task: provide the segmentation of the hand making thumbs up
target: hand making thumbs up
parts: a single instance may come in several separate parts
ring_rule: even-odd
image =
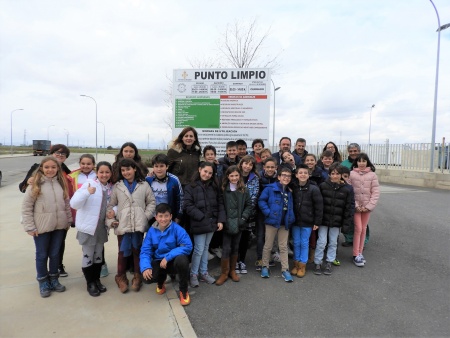
[[[94,194],[96,190],[96,189],[95,187],[91,187],[89,182],[88,187],[88,189],[87,187],[89,193],[92,194]]]

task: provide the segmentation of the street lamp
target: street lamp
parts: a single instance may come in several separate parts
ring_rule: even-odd
[[[274,93],[273,113],[273,134],[272,145],[274,148],[274,152],[275,150],[275,114],[276,116],[275,112],[276,104],[275,106],[276,96],[276,91],[277,91],[282,87],[276,87],[274,81],[271,79],[273,85]]]
[[[438,32],[437,55],[436,67],[435,84],[434,102],[432,127],[431,148],[430,171],[430,172],[434,172],[434,155],[436,127],[437,102],[438,90],[438,83],[439,65],[440,43],[440,32],[450,27],[450,23],[440,26],[440,20],[438,11],[432,0],[430,1],[435,10],[437,16],[438,26],[437,32]]]
[[[105,124],[102,122],[99,121],[96,123],[101,124],[103,125],[104,133],[104,144],[103,149],[104,147],[104,155],[106,155],[106,150],[105,143],[106,145],[105,139],[106,131]]]
[[[63,130],[66,132],[66,146],[69,147],[69,131],[66,129]]]
[[[16,109],[12,111],[11,111],[10,115],[11,131],[10,129],[11,133],[11,141],[10,145],[11,149],[10,148],[11,155],[13,155],[13,151],[12,138],[12,133],[13,129],[12,127],[13,125],[12,120],[12,116],[15,111],[23,110],[25,109]]]
[[[97,104],[96,100],[92,97],[87,95],[82,94],[79,96],[86,97],[87,97],[91,99],[95,102],[95,121],[96,119],[95,128],[95,137],[96,143],[95,141],[96,147],[96,161],[98,158],[98,152],[97,147],[98,149],[97,140],[97,127],[98,123],[97,116]]]
[[[47,140],[50,140],[49,134],[49,130],[50,128],[56,126],[54,125],[50,125],[49,127],[48,125],[47,132]]]
[[[375,105],[374,103],[371,107],[370,114],[369,130],[369,138],[368,143],[370,148],[371,142],[371,121],[372,111],[375,106]]]

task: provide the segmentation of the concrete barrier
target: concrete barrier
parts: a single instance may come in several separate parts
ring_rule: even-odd
[[[446,173],[433,173],[422,171],[407,170],[397,169],[387,169],[377,168],[376,172],[378,176],[380,183],[390,183],[413,186],[431,188],[439,189],[450,190],[450,174]]]

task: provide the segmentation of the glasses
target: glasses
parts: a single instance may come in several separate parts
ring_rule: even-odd
[[[328,146],[327,145],[326,149],[332,150],[336,148],[333,146]]]
[[[291,178],[291,175],[289,174],[281,174],[280,176],[283,178]]]
[[[67,157],[67,154],[63,152],[56,151],[55,153],[54,151],[54,155],[57,156],[63,157]]]

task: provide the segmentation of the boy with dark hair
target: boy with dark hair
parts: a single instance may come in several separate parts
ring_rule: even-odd
[[[190,304],[190,297],[188,292],[189,270],[189,259],[188,257],[192,250],[192,243],[186,231],[178,224],[172,221],[172,215],[170,206],[166,203],[161,203],[156,207],[155,214],[156,221],[149,229],[142,245],[140,256],[140,267],[143,278],[147,280],[155,279],[157,283],[156,293],[160,295],[166,293],[165,281],[168,274],[179,274],[180,304],[185,306]]]
[[[247,150],[247,144],[244,140],[240,139],[236,141],[237,147],[237,152],[239,157],[241,158],[245,156],[246,155],[248,155]]]
[[[239,156],[237,155],[238,151],[237,144],[235,141],[228,141],[226,145],[226,155],[223,157],[218,159],[219,163],[223,166],[223,173],[224,171],[225,173],[229,166],[234,165],[238,165],[240,160]]]

